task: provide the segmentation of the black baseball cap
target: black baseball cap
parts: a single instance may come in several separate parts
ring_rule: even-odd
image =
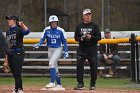
[[[19,18],[18,17],[14,15],[9,15],[11,16],[6,16],[6,19],[9,20],[17,20],[18,22]]]

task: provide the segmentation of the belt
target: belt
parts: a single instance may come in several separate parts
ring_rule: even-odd
[[[11,51],[19,51],[25,49],[23,48],[13,48],[15,49],[11,49]]]

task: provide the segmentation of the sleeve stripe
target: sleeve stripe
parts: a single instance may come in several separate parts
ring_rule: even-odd
[[[64,29],[63,29],[59,27],[58,26],[58,30],[62,31],[64,37],[66,40],[67,37],[65,32]]]
[[[46,31],[46,30],[50,29],[50,26],[49,26],[47,27],[43,30],[43,32],[41,38],[43,38]]]

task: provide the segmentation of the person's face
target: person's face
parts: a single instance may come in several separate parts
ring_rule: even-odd
[[[83,16],[84,23],[90,23],[91,21],[91,13],[88,13],[84,15]]]
[[[54,21],[50,23],[50,24],[52,28],[56,28],[58,23],[57,21]]]
[[[105,37],[106,39],[110,39],[111,37],[111,33],[109,32],[107,33],[105,33]]]
[[[12,27],[16,25],[16,20],[8,19],[7,22],[8,20],[8,24],[11,28]]]

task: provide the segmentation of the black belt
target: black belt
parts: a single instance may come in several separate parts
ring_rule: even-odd
[[[15,49],[11,49],[11,51],[20,51],[24,49],[25,48],[13,48]]]

